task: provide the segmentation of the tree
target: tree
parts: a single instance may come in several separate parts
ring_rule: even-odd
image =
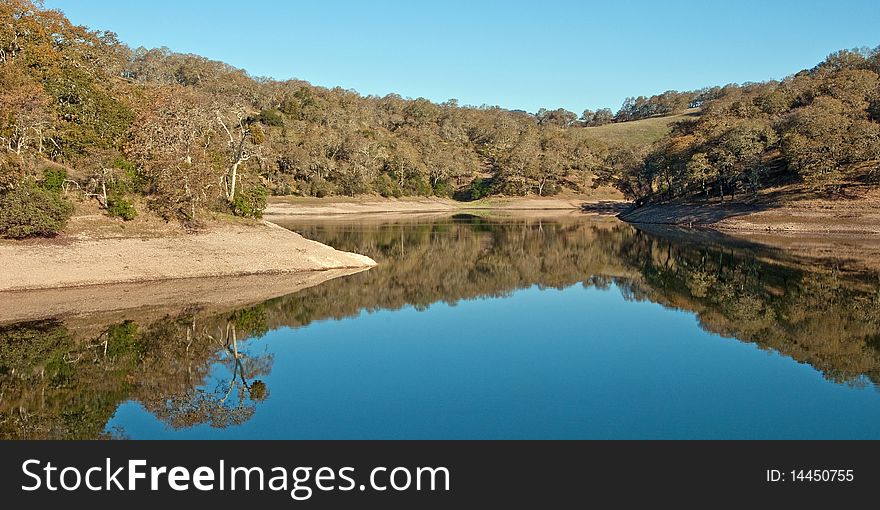
[[[231,203],[235,202],[237,182],[239,178],[238,174],[240,166],[252,158],[255,154],[257,146],[254,142],[250,125],[247,121],[247,115],[242,107],[234,107],[225,112],[218,108],[216,115],[216,119],[226,136],[228,170],[223,180],[226,199]]]
[[[708,155],[704,152],[697,152],[686,162],[688,178],[699,182],[701,190],[707,199],[709,196],[709,183],[717,181],[718,175],[716,168],[709,162]]]
[[[650,196],[653,191],[653,177],[645,166],[646,157],[645,150],[641,148],[621,147],[614,147],[609,150],[603,159],[602,163],[595,169],[596,177],[593,181],[592,187],[611,186],[619,190],[629,199],[635,200],[637,205],[641,205],[646,197]]]
[[[540,141],[541,155],[539,164],[536,169],[537,171],[533,178],[536,182],[535,191],[539,196],[556,194],[557,190],[556,186],[560,179],[569,171],[571,163],[571,144],[561,131],[545,131]]]
[[[560,108],[551,111],[541,108],[536,115],[536,118],[539,124],[543,126],[553,126],[565,128],[574,125],[578,118],[576,114],[567,110]]]
[[[0,139],[6,150],[20,155],[28,149],[35,149],[38,154],[43,154],[47,132],[52,124],[53,118],[50,105],[51,100],[39,84],[30,79],[13,66],[1,66],[0,71],[0,83],[4,84],[0,92]]]
[[[196,219],[197,211],[213,197],[217,196],[216,187],[224,182],[227,172],[220,152],[221,146],[217,140],[215,110],[207,97],[189,89],[177,87],[155,89],[149,105],[139,113],[130,141],[126,146],[126,153],[138,165],[153,191],[153,205],[166,216],[177,216],[192,222]]]
[[[596,111],[589,125],[592,126],[600,126],[608,124],[613,122],[613,114],[610,108],[603,108]]]
[[[498,177],[503,192],[512,195],[526,195],[530,190],[530,180],[540,174],[542,150],[541,146],[540,133],[537,129],[525,129],[514,146],[500,163]]]
[[[844,104],[838,99],[826,97],[819,97],[809,106],[799,110],[790,117],[788,127],[783,136],[783,146],[788,165],[809,183],[818,187],[838,187],[844,176],[846,165],[858,159],[856,151],[860,140],[853,140],[850,135],[854,122],[846,116]]]
[[[585,126],[589,126],[593,122],[595,118],[596,112],[590,109],[585,109],[581,116],[581,121]]]

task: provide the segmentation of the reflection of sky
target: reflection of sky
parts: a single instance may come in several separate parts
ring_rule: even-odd
[[[625,301],[615,287],[605,291],[577,285],[561,290],[526,289],[506,298],[463,301],[456,305],[436,304],[421,313],[411,308],[367,313],[339,321],[321,321],[299,329],[279,329],[247,344],[260,353],[264,347],[275,354],[273,370],[265,379],[271,395],[259,405],[253,418],[241,426],[221,430],[203,426],[180,431],[171,431],[135,403],[122,404],[107,428],[118,426],[133,438],[498,438],[880,438],[880,392],[831,383],[812,367],[741,342],[704,332],[692,314],[666,309],[654,303]]]

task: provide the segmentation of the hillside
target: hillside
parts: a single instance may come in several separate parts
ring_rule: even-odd
[[[196,231],[220,215],[260,219],[271,196],[400,198],[415,197],[476,201],[490,197],[545,197],[587,195],[612,187],[639,204],[682,201],[706,203],[757,196],[770,188],[793,184],[797,190],[840,195],[848,187],[880,183],[880,50],[838,51],[818,65],[781,80],[627,98],[616,115],[607,108],[579,115],[564,109],[539,109],[535,114],[493,106],[463,106],[454,98],[439,104],[423,98],[365,96],[349,89],[317,87],[303,80],[257,78],[222,62],[162,49],[129,48],[112,33],[72,24],[63,14],[31,0],[5,0],[0,9],[0,238],[48,237],[63,231],[73,210],[87,203],[98,206],[100,213],[125,223],[146,215]]]
[[[674,124],[683,120],[692,119],[699,115],[699,109],[689,109],[682,113],[666,116],[660,116],[637,120],[607,124],[602,126],[584,128],[583,136],[592,141],[601,143],[616,147],[630,147],[635,148],[649,146],[667,136],[671,131]]]
[[[534,113],[493,106],[468,106],[453,99],[440,103],[397,95],[366,96],[349,89],[317,87],[303,80],[256,78],[225,63],[190,54],[173,53],[167,49],[129,48],[111,32],[74,25],[63,13],[31,0],[8,0],[0,4],[0,43],[0,71],[0,198],[9,215],[0,218],[0,236],[21,238],[50,235],[63,227],[72,201],[96,203],[106,215],[128,221],[149,211],[195,230],[215,213],[259,218],[270,195],[309,197],[347,196],[432,197],[471,201],[498,195],[510,197],[589,193],[598,170],[608,164],[610,144],[646,144],[663,135],[676,117],[659,117],[717,97],[718,88],[628,98],[616,115],[608,108],[579,115],[561,108],[541,108]],[[40,210],[36,220],[24,210]]]
[[[259,218],[269,195],[325,196],[444,197],[471,201],[491,195],[522,196],[587,191],[601,155],[581,133],[583,124],[573,112],[543,109],[534,114],[491,106],[466,106],[453,99],[439,104],[422,98],[364,96],[350,89],[317,87],[300,80],[257,79],[225,63],[162,49],[129,48],[110,32],[74,25],[61,13],[29,0],[11,0],[0,3],[0,43],[0,71],[0,197],[6,210],[19,212],[0,218],[0,235],[10,237],[42,236],[58,231],[70,209],[64,201],[97,202],[107,215],[129,221],[147,207],[164,218],[197,227],[215,212]],[[23,211],[29,208],[46,212],[37,226]],[[642,101],[638,108],[669,106]]]
[[[880,48],[837,51],[813,68],[802,71],[783,80],[723,87],[715,98],[702,106],[700,115],[679,123],[648,150],[634,157],[620,158],[600,170],[597,182],[614,186],[639,204],[658,204],[676,202],[708,204],[715,200],[721,203],[731,200],[759,199],[773,189],[772,203],[785,204],[802,195],[811,194],[831,200],[848,200],[846,190],[880,186]]]

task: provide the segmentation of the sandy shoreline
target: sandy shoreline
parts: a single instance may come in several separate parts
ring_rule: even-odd
[[[597,196],[571,196],[565,197],[495,198],[465,203],[436,198],[383,199],[379,197],[323,199],[280,197],[271,200],[263,223],[216,222],[200,233],[188,234],[153,226],[136,234],[98,216],[83,215],[73,219],[75,233],[53,239],[18,241],[0,240],[0,292],[63,288],[183,279],[371,268],[376,263],[366,256],[343,252],[303,237],[273,223],[285,224],[285,220],[329,219],[347,221],[357,218],[433,216],[461,213],[508,215],[513,216],[579,214],[583,212],[608,216],[622,212],[619,217],[628,223],[706,227],[724,232],[750,234],[771,234],[778,233],[857,236],[880,233],[880,197],[850,201],[803,201],[779,207],[732,202],[723,204],[673,204],[651,205],[635,209],[616,199]]]
[[[111,314],[118,312],[127,316],[135,310],[141,316],[148,315],[157,318],[187,309],[211,310],[241,307],[294,293],[336,278],[350,275],[367,269],[331,269],[320,271],[264,274],[224,277],[189,278],[62,288],[0,292],[0,324],[62,317],[66,319],[80,315]]]
[[[277,217],[304,216],[311,217],[326,217],[363,214],[415,214],[448,213],[475,211],[578,211],[586,205],[610,202],[619,203],[617,198],[602,199],[590,196],[574,196],[572,197],[538,197],[492,198],[471,202],[460,202],[449,199],[437,198],[412,198],[390,199],[378,197],[348,199],[344,198],[321,199],[298,197],[278,197],[271,199],[264,215],[271,220]]]
[[[802,234],[816,235],[827,234],[849,236],[880,235],[880,194],[871,191],[852,199],[807,199],[778,204],[759,201],[753,202],[734,202],[706,204],[682,203],[648,205],[623,211],[619,217],[624,221],[635,224],[652,224],[700,227],[707,227],[724,232]]]
[[[313,219],[347,221],[357,216],[390,219],[415,216],[434,217],[457,213],[489,213],[497,215],[524,216],[588,213],[606,215],[619,215],[620,219],[629,223],[706,227],[724,232],[761,233],[830,234],[849,235],[880,234],[880,196],[867,196],[854,200],[802,200],[782,205],[763,203],[734,202],[706,204],[690,203],[649,205],[637,209],[618,198],[600,199],[591,196],[565,197],[492,198],[474,202],[457,202],[449,199],[422,198],[385,199],[380,197],[360,198],[335,198],[322,199],[295,197],[278,197],[271,200],[265,218],[284,225],[285,220],[300,220]]]
[[[0,241],[0,292],[85,286],[208,277],[295,273],[327,270],[368,268],[376,264],[370,257],[340,251],[303,237],[271,223],[264,222],[256,225],[216,225],[205,231],[193,234],[179,234],[149,238],[128,237],[97,239],[52,239],[17,242]]]
[[[305,238],[269,221],[244,223],[219,221],[197,233],[187,234],[174,226],[143,217],[128,225],[80,206],[79,214],[73,218],[67,232],[56,238],[19,241],[0,240],[0,293],[49,289],[62,289],[186,279],[197,279],[251,275],[301,273],[311,271],[362,269],[374,266],[374,260],[361,255],[344,252]],[[372,199],[274,199],[265,215],[282,223],[284,218],[365,215],[372,213],[401,214],[442,214],[474,210],[568,212],[578,211],[584,202],[583,198],[547,198],[491,199],[470,203],[428,198],[389,200],[378,198]],[[19,300],[20,296],[6,294],[5,299]]]

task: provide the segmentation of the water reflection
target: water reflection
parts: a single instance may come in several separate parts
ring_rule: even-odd
[[[82,317],[0,326],[0,438],[93,438],[127,434],[107,425],[122,402],[135,402],[170,431],[202,426],[224,428],[246,424],[273,395],[270,379],[278,352],[255,340],[279,328],[300,328],[317,321],[358,317],[363,311],[396,310],[410,306],[423,311],[433,304],[505,297],[522,288],[565,289],[577,284],[596,289],[618,288],[628,302],[651,302],[695,314],[703,330],[759,346],[815,368],[832,382],[871,387],[880,379],[880,285],[875,274],[843,271],[840,265],[793,258],[766,247],[731,241],[720,236],[668,231],[642,231],[611,219],[590,218],[491,220],[470,216],[388,222],[379,220],[294,223],[285,226],[340,249],[366,254],[380,263],[375,269],[241,309],[218,312],[191,308],[159,318],[131,312],[124,317]],[[501,324],[485,323],[488,337]]]
[[[98,326],[98,336],[86,336],[61,321],[54,320],[4,326],[0,330],[0,438],[54,438],[85,439],[105,436],[104,427],[120,403],[132,399],[139,402],[155,416],[174,429],[205,423],[217,428],[244,423],[253,415],[257,403],[267,398],[269,390],[260,378],[272,370],[273,354],[266,352],[256,352],[247,345],[246,339],[264,334],[268,329],[264,308],[258,306],[226,314],[206,316],[195,311],[183,311],[178,315],[143,324],[130,320]],[[85,335],[93,334],[95,324],[89,323]]]

